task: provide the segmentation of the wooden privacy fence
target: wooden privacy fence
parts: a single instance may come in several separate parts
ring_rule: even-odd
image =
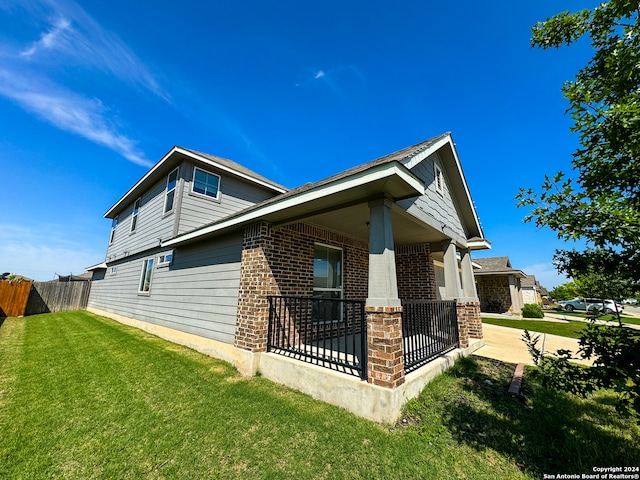
[[[86,309],[91,286],[91,281],[69,282],[16,282],[0,281],[0,317],[19,316],[62,311]]]
[[[32,281],[14,281],[2,280],[0,283],[0,318],[14,316],[20,316],[24,315],[32,285]]]
[[[25,315],[34,315],[34,314],[86,309],[88,301],[91,285],[91,281],[80,281],[76,282],[34,282],[29,296],[29,300],[26,308]]]

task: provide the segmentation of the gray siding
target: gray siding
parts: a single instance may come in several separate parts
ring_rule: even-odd
[[[89,303],[91,307],[227,343],[233,344],[235,334],[242,245],[242,233],[190,246],[174,249],[174,260],[170,266],[154,268],[149,295],[138,294],[138,290],[143,260],[168,251],[167,249],[158,249],[151,253],[132,257],[115,264],[118,268],[116,275],[106,274],[103,280],[93,282]]]
[[[134,255],[138,253],[158,246],[160,237],[164,240],[171,238],[173,234],[176,208],[175,204],[172,213],[163,216],[166,184],[166,175],[161,180],[154,184],[152,188],[143,194],[135,232],[130,232],[133,209],[133,202],[120,213],[114,241],[108,248],[106,256],[108,261],[120,259],[127,255]]]
[[[220,200],[206,198],[191,191],[193,178],[194,165],[185,163],[183,167],[184,188],[182,192],[182,198],[179,224],[177,233],[180,234],[218,220],[272,197],[273,193],[257,186],[243,181],[237,178],[216,170],[210,167],[198,166],[203,170],[220,176]]]
[[[445,233],[453,238],[458,237],[461,241],[466,241],[466,234],[462,225],[452,196],[444,169],[440,163],[437,154],[433,154],[414,167],[411,172],[423,181],[425,185],[425,194],[419,197],[398,202],[399,205],[413,215],[419,218],[424,222],[439,230],[446,224]],[[435,174],[434,163],[437,163],[443,173],[444,187],[442,194],[437,192],[435,184]]]

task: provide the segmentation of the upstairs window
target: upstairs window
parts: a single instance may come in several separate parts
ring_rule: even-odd
[[[220,177],[219,176],[205,171],[195,167],[192,185],[192,192],[206,196],[215,199],[219,198]]]
[[[142,269],[141,273],[138,293],[144,294],[148,294],[150,292],[150,288],[153,270],[154,263],[154,259],[150,258],[143,261]]]
[[[434,179],[436,191],[441,194],[444,194],[444,181],[443,174],[441,169],[438,165],[434,164],[434,167],[435,179]]]
[[[115,238],[115,234],[118,222],[118,216],[117,216],[112,219],[112,223],[109,240],[109,244],[111,244],[114,242]]]
[[[138,216],[141,204],[141,198],[138,198],[134,204],[131,223],[130,232],[135,232],[137,225]]]
[[[176,168],[168,175],[167,180],[165,199],[164,210],[165,214],[173,210],[175,197],[175,192],[177,184],[178,177],[178,173],[179,169]]]

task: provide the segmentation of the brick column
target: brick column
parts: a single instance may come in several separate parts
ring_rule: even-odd
[[[386,307],[366,306],[368,350],[368,383],[392,389],[402,385],[405,380],[402,334],[402,306]]]
[[[476,301],[465,301],[456,303],[458,324],[460,348],[467,348],[469,345],[469,338],[483,338],[481,318],[480,317],[480,304]]]
[[[245,231],[241,261],[240,281],[235,341],[235,347],[253,352],[262,352],[266,351],[269,309],[267,295],[280,295],[279,290],[268,261],[267,254],[272,242],[270,225],[263,223],[248,226]]]

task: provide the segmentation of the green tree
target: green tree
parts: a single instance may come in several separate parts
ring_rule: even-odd
[[[589,38],[595,54],[578,73],[573,81],[566,82],[562,88],[573,123],[571,130],[579,135],[579,146],[572,156],[573,176],[561,172],[545,177],[541,190],[521,189],[518,195],[519,206],[534,207],[524,220],[553,229],[561,240],[585,240],[589,248],[582,252],[561,250],[556,252],[554,262],[560,271],[584,282],[590,276],[601,275],[602,281],[617,280],[636,291],[640,280],[640,5],[637,0],[610,0],[591,10],[587,9],[575,13],[563,12],[534,26],[532,30],[532,46],[546,49],[571,44],[584,37]],[[551,385],[584,394],[597,387],[612,387],[619,393],[624,408],[640,412],[640,333],[623,327],[599,326],[593,323],[580,340],[580,355],[585,358],[598,355],[593,368],[574,372],[569,366],[570,353],[560,351],[555,357],[543,356],[541,363],[542,369]],[[613,382],[604,381],[611,372],[617,372]],[[527,344],[535,352],[532,341]]]
[[[576,284],[573,282],[566,282],[562,284],[555,287],[549,292],[549,296],[554,299],[559,300],[570,300],[575,298],[579,296]]]

